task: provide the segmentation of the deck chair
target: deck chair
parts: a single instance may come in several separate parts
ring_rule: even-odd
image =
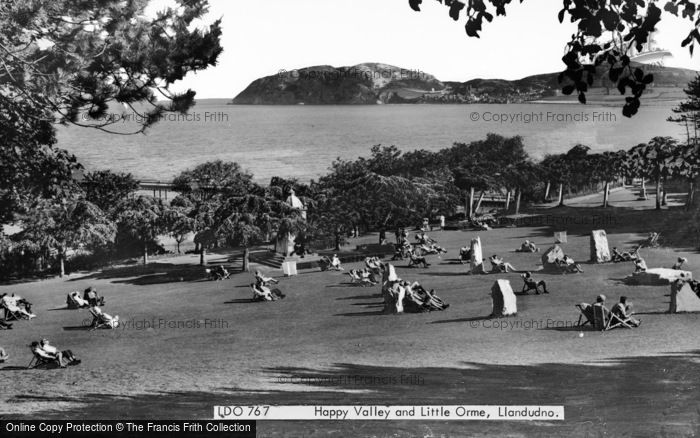
[[[93,317],[93,321],[90,330],[95,330],[103,328],[114,329],[118,327],[118,316],[113,319],[109,320],[102,315],[97,313],[90,307],[89,311]]]
[[[44,354],[32,349],[33,357],[29,364],[28,363],[27,369],[33,369],[41,367],[54,367],[52,366],[60,367],[59,359]]]
[[[29,319],[29,317],[18,310],[14,311],[13,311],[4,305],[4,304],[0,306],[0,308],[5,311],[4,312],[4,320],[7,322],[16,320],[18,321],[22,319]]]
[[[596,330],[603,331],[607,330],[610,320],[610,311],[603,305],[597,305],[592,305],[593,313],[593,325]]]
[[[659,246],[659,241],[661,234],[659,233],[652,232],[642,246],[654,248]]]
[[[622,327],[632,329],[633,327],[630,322],[630,318],[622,318],[616,314],[611,312],[605,330],[609,330]]]
[[[359,273],[356,269],[353,269],[346,273],[350,278],[352,283],[355,284],[360,284],[362,281],[361,275]]]
[[[408,267],[417,267],[422,264],[424,268],[426,268],[431,265],[426,261],[426,260],[424,256],[417,256],[413,254],[410,254],[410,258],[409,262]]]
[[[574,306],[580,311],[579,318],[577,324],[578,327],[582,327],[588,324],[595,328],[594,314],[593,316],[591,305],[585,303],[581,303]],[[584,319],[585,317],[585,321],[581,321]]]

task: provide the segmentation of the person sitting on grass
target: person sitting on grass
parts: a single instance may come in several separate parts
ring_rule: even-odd
[[[676,270],[682,270],[683,265],[686,263],[687,263],[688,259],[683,257],[679,257],[677,260],[677,262],[673,265],[671,269]]]
[[[39,343],[39,348],[45,353],[49,356],[53,357],[58,360],[59,365],[63,368],[70,364],[77,364],[81,362],[73,354],[71,350],[60,351],[55,347],[49,344],[48,340],[44,338]]]
[[[567,272],[576,273],[583,273],[583,270],[580,265],[575,262],[572,258],[567,255],[563,255],[565,256],[561,259],[556,261],[559,267]]]
[[[5,362],[9,357],[9,356],[6,352],[1,346],[0,349],[0,363]]]
[[[337,254],[334,254],[330,261],[330,268],[336,270],[340,271],[344,270],[342,266],[341,267],[341,262]]]
[[[539,248],[532,242],[528,240],[524,240],[526,241],[522,243],[520,248],[515,250],[517,251],[515,252],[532,253],[539,252]]]
[[[256,270],[254,276],[255,274],[255,277],[256,283],[261,284],[265,286],[269,285],[271,283],[277,284],[280,282],[279,281],[271,277],[267,277],[262,274],[259,270]]]
[[[461,248],[460,247],[459,256],[460,263],[464,264],[465,263],[470,262],[471,256],[471,249],[467,246],[465,246]]]
[[[631,310],[632,304],[627,304],[627,296],[621,296],[619,302],[614,305],[611,309],[611,313],[617,316],[620,320],[625,321],[634,327],[639,327],[641,321],[633,318]]]
[[[496,255],[492,255],[489,259],[492,266],[492,272],[496,273],[497,272],[501,273],[505,273],[517,271],[511,264],[506,262],[502,259]]]
[[[431,265],[427,262],[425,256],[419,255],[415,252],[410,250],[409,255],[410,259],[408,267],[412,267],[420,265],[421,265],[425,268],[427,268]]]
[[[531,290],[535,290],[535,295],[540,294],[539,288],[542,288],[543,293],[547,294],[549,293],[546,287],[546,283],[544,280],[536,281],[532,276],[530,272],[525,272],[527,273],[521,275],[524,281],[524,284],[521,293],[526,294]]]
[[[645,261],[643,258],[639,257],[638,259],[634,261],[635,269],[634,273],[644,272],[648,269]]]

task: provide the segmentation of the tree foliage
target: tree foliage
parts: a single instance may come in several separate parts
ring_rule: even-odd
[[[690,24],[690,30],[686,38],[679,43],[683,47],[687,47],[692,55],[696,43],[700,42],[700,9],[694,0],[605,0],[601,1],[583,0],[562,0],[562,6],[557,18],[561,23],[566,19],[577,25],[577,30],[566,45],[566,52],[562,59],[565,68],[558,77],[564,94],[577,93],[580,103],[586,103],[586,93],[596,77],[607,77],[614,84],[622,95],[628,94],[622,111],[625,116],[630,117],[637,113],[641,103],[641,98],[648,85],[654,81],[653,75],[645,73],[643,67],[635,66],[631,60],[634,51],[641,51],[650,40],[651,36],[664,13],[687,19]],[[513,0],[470,0],[466,3],[458,0],[436,0],[449,8],[449,16],[456,21],[466,17],[465,29],[468,36],[479,38],[484,22],[491,22],[495,16],[505,16],[507,7]],[[424,0],[408,0],[410,7],[418,12]]]

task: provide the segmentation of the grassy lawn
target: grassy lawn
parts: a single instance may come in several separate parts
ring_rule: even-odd
[[[0,292],[14,292],[33,301],[37,319],[15,323],[15,330],[0,332],[0,345],[12,356],[0,371],[0,418],[212,418],[215,404],[430,404],[565,405],[565,422],[260,422],[259,436],[613,436],[687,436],[700,433],[700,383],[698,379],[700,314],[667,314],[669,286],[627,286],[619,281],[633,271],[632,263],[588,265],[590,229],[606,228],[611,247],[631,248],[651,230],[673,230],[668,219],[677,213],[620,210],[615,224],[569,224],[565,253],[583,262],[583,275],[533,275],[547,282],[550,295],[518,296],[518,316],[495,320],[485,319],[491,312],[490,288],[497,278],[509,279],[516,291],[523,285],[517,273],[477,276],[465,275],[467,269],[456,261],[459,246],[480,235],[486,257],[497,253],[519,269],[538,270],[541,254],[514,253],[524,239],[531,239],[544,250],[552,243],[552,231],[563,227],[546,223],[484,232],[452,231],[430,233],[450,252],[441,258],[432,255],[430,269],[406,268],[406,262],[396,262],[398,276],[434,289],[451,306],[446,311],[426,314],[383,315],[380,287],[352,287],[342,272],[304,272],[296,277],[279,279],[287,299],[272,303],[249,303],[251,274],[237,273],[229,281],[208,282],[194,255],[148,265],[0,287]],[[640,328],[601,333],[572,327],[579,318],[575,303],[592,301],[603,292],[611,305],[622,295],[627,295],[643,324]],[[63,310],[66,293],[93,285],[108,298],[104,311],[119,316],[123,327],[112,331],[87,331],[84,327],[90,320],[88,310]],[[64,370],[23,370],[30,360],[29,341],[47,337],[60,349],[72,349],[83,363]],[[700,255],[683,245],[641,250],[649,267],[670,266],[678,256],[689,257],[688,270],[700,267]],[[595,215],[598,209],[552,209],[559,217]]]

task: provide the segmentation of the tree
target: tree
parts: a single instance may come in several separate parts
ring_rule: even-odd
[[[171,205],[164,208],[163,216],[165,223],[165,227],[169,235],[176,241],[177,249],[177,253],[181,254],[180,246],[186,239],[188,235],[194,232],[195,226],[195,221],[190,215],[191,207],[184,207],[171,203]]]
[[[139,186],[138,181],[129,173],[116,173],[109,170],[104,170],[86,173],[80,184],[85,192],[86,199],[96,205],[105,212],[111,213],[115,213],[115,207],[123,200],[133,195]]]
[[[565,206],[563,189],[565,184],[569,181],[571,172],[570,166],[570,162],[565,159],[565,154],[549,154],[544,157],[540,164],[542,174],[545,175],[548,181],[548,185],[552,183],[558,185],[558,206],[562,207]]]
[[[193,202],[208,201],[220,196],[242,196],[256,189],[261,190],[252,181],[253,177],[251,173],[245,172],[237,162],[225,162],[221,160],[217,160],[198,165],[193,169],[182,171],[173,181],[173,190],[177,191],[190,198]]]
[[[144,265],[148,263],[148,245],[161,234],[166,231],[166,225],[164,217],[164,206],[162,200],[140,195],[139,197],[125,200],[120,204],[117,222],[119,228],[129,235],[138,240],[141,244]]]
[[[700,176],[700,145],[696,144],[687,144],[681,146],[676,149],[676,153],[669,162],[670,171],[674,177],[685,179],[689,185],[689,190],[685,208],[690,209],[694,202],[694,197],[696,188],[695,183],[696,179]]]
[[[97,206],[85,199],[76,197],[62,200],[53,200],[39,199],[32,207],[27,215],[22,218],[22,229],[19,238],[31,240],[43,248],[56,251],[59,263],[59,274],[62,278],[65,273],[64,264],[67,250],[72,248],[76,249],[83,246],[94,246],[105,245],[113,241],[115,236],[115,226]]]
[[[674,117],[670,117],[666,120],[673,122],[678,123],[684,126],[686,130],[687,145],[698,144],[698,129],[700,126],[700,73],[694,80],[690,82],[684,92],[688,98],[683,101],[676,107],[671,110],[679,116]]]
[[[650,178],[654,180],[656,184],[656,196],[655,209],[660,210],[662,205],[661,184],[665,179],[671,176],[674,168],[672,165],[673,158],[677,153],[677,141],[670,137],[654,137],[650,142],[633,147],[628,154],[628,158],[630,161],[630,166],[637,176],[644,178]]]
[[[647,86],[653,82],[653,75],[644,73],[644,69],[633,64],[630,59],[633,51],[642,51],[661,19],[663,12],[689,20],[691,29],[681,44],[682,48],[688,46],[691,56],[696,42],[700,42],[700,32],[697,27],[700,22],[700,9],[693,0],[650,0],[646,2],[638,0],[595,1],[585,0],[563,0],[563,7],[557,16],[561,23],[568,17],[572,23],[577,23],[577,31],[566,45],[566,52],[562,59],[566,68],[559,76],[562,92],[568,95],[576,92],[581,103],[586,103],[586,93],[596,78],[607,76],[623,96],[629,90],[631,95],[627,97],[623,109],[623,115],[630,117],[637,113],[641,103],[641,98]],[[466,3],[458,0],[437,0],[449,8],[449,16],[455,21],[466,15],[465,31],[469,37],[479,37],[484,21],[491,22],[495,16],[506,16],[506,8],[513,0],[470,0]],[[408,0],[409,6],[419,12],[423,0]],[[658,5],[663,5],[663,10]]]
[[[623,164],[626,159],[626,151],[611,152],[608,151],[601,154],[595,154],[590,156],[589,164],[592,170],[592,175],[595,181],[604,182],[603,197],[603,207],[607,208],[609,204],[610,183],[623,174]]]
[[[44,120],[92,127],[105,130],[119,121],[108,117],[109,103],[114,102],[127,106],[138,115],[138,132],[142,132],[168,111],[185,112],[194,104],[194,92],[172,93],[169,87],[189,73],[215,65],[222,50],[219,41],[221,34],[220,21],[216,21],[207,29],[198,29],[193,24],[208,11],[208,0],[177,0],[177,7],[164,9],[154,18],[148,18],[145,13],[149,0],[102,0],[98,2],[66,0],[34,2],[10,0],[0,4],[0,51],[2,62],[0,73],[3,95],[12,103],[7,107],[14,118],[35,117],[38,110]],[[146,103],[146,109],[138,111],[135,103]],[[84,121],[83,114],[94,121]],[[166,100],[158,102],[156,94]]]

